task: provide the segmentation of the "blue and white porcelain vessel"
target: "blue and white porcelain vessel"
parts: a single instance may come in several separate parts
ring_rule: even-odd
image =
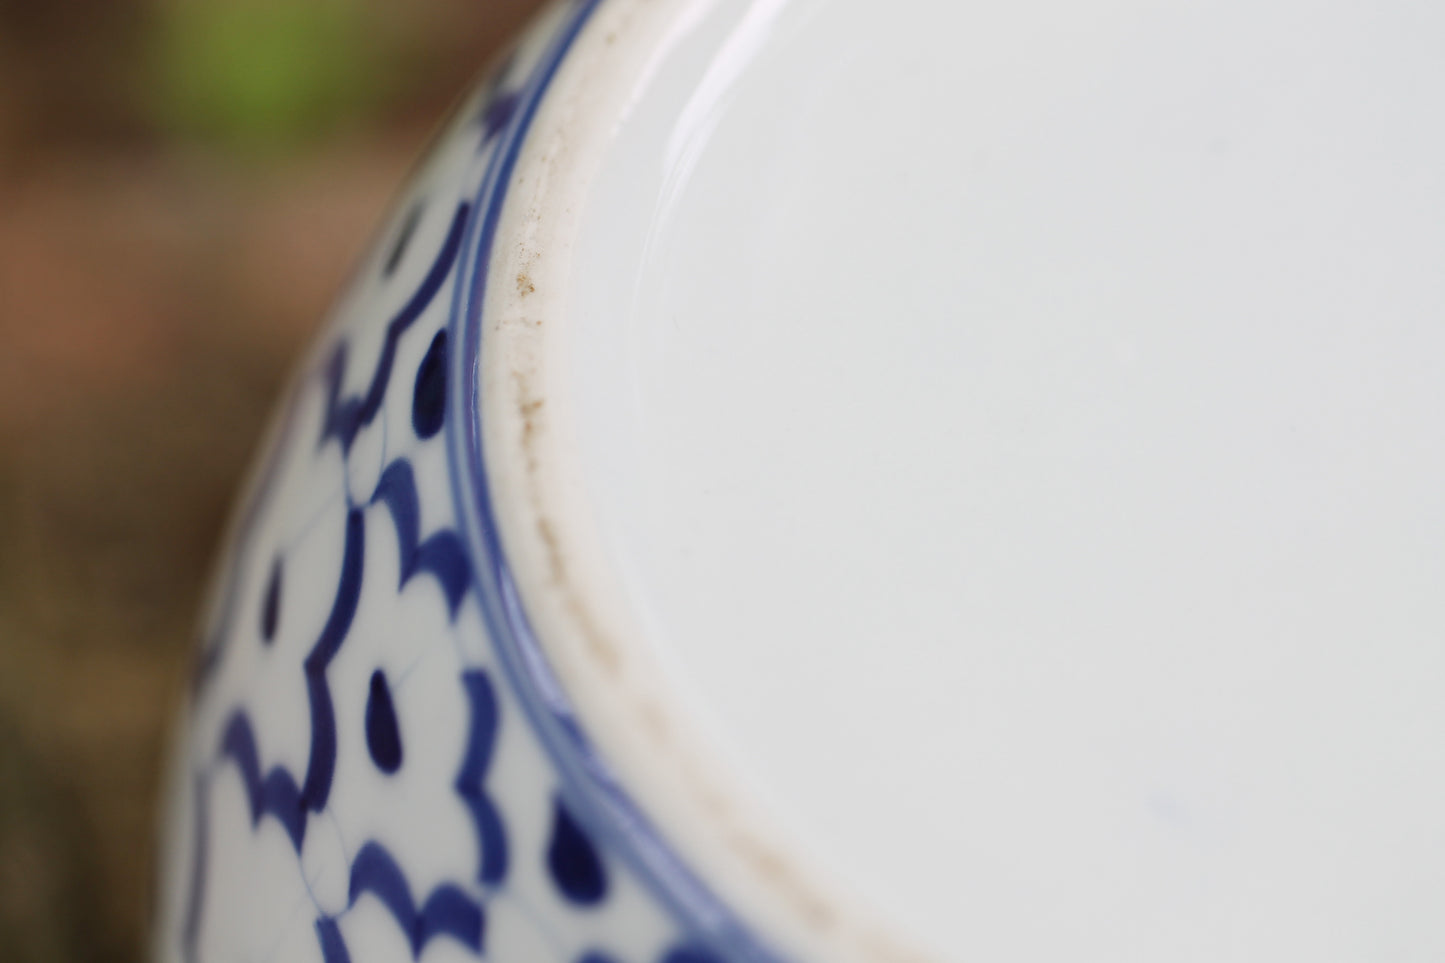
[[[866,0],[576,0],[549,8],[462,108],[431,151],[290,387],[243,500],[215,586],[172,773],[155,952],[158,962],[895,963],[902,961],[1445,960],[1445,310],[1444,6],[1272,0],[872,4]]]

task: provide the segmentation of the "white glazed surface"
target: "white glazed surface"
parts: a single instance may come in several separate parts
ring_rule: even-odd
[[[1445,754],[1442,731],[1445,432],[1441,433],[1445,243],[1445,63],[1437,54],[1445,13],[1401,0],[1349,3],[872,4],[857,0],[609,0],[557,7],[439,143],[295,383],[223,568],[175,776],[156,947],[162,961],[477,959],[604,963],[957,960],[1438,960],[1445,951]],[[434,348],[445,334],[445,425],[437,418]],[[373,727],[378,674],[394,719]],[[583,25],[569,48],[555,29]]]
[[[544,737],[535,693],[525,687],[507,644],[517,630],[496,590],[507,566],[493,545],[466,529],[466,504],[481,488],[458,486],[471,419],[462,373],[475,365],[458,351],[491,247],[485,230],[510,182],[508,166],[553,70],[596,4],[572,3],[552,7],[459,111],[416,174],[288,391],[244,499],[217,577],[171,774],[154,945],[157,961],[283,961],[297,963],[494,960],[563,963],[717,963],[725,959],[771,960],[682,872],[661,883],[604,813],[609,803],[582,785]]]
[[[668,705],[739,771],[799,860],[827,870],[949,959],[1436,959],[1445,953],[1445,707],[1445,551],[1445,326],[1445,127],[1445,11],[1404,3],[1066,3],[877,5],[856,0],[677,4],[666,40],[629,92],[573,219],[576,243],[550,314],[548,424],[575,478],[559,539],[613,566],[595,581],[625,596],[623,623],[675,686]],[[582,692],[583,718],[620,760],[632,737]],[[666,809],[673,787],[633,771],[642,805]]]

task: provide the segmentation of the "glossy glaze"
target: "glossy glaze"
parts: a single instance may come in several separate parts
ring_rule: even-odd
[[[222,570],[177,765],[158,945],[162,960],[476,958],[567,961],[1197,959],[1434,959],[1445,951],[1445,758],[1438,747],[1445,433],[1441,433],[1445,146],[1438,13],[1412,4],[917,4],[884,17],[862,0],[605,0],[557,8],[468,106],[409,191],[290,393]]]

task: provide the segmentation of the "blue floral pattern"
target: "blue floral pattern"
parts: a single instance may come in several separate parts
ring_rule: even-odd
[[[717,934],[734,931],[687,909],[596,826],[596,809],[568,779],[523,705],[528,698],[502,666],[478,589],[478,571],[453,500],[453,456],[445,433],[463,262],[478,221],[481,191],[508,141],[515,144],[554,67],[596,3],[588,0],[555,10],[526,37],[441,140],[379,249],[366,263],[314,358],[296,380],[237,525],[194,674],[188,736],[179,759],[157,950],[160,960],[288,960],[351,963],[411,958],[610,963],[717,963],[725,958],[764,959],[756,952],[734,953]]]

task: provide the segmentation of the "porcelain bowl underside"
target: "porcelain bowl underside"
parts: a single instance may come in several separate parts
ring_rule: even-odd
[[[491,960],[584,963],[962,960],[1437,960],[1445,957],[1445,500],[1445,189],[1444,10],[1401,1],[1339,2],[908,4],[887,14],[864,0],[585,0],[551,8],[468,99],[417,173],[289,391],[243,503],[219,574],[175,761],[156,949],[160,960]]]

